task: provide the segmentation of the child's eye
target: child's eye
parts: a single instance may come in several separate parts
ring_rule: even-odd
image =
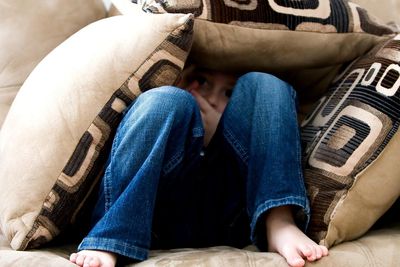
[[[225,94],[229,99],[232,95],[233,90],[227,90],[226,89]]]
[[[195,78],[196,82],[197,80],[199,84],[202,85],[207,81],[205,77],[201,76],[198,76]]]

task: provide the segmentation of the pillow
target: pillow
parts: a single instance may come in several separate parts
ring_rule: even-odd
[[[224,69],[229,68],[241,68],[250,69],[285,70],[299,66],[303,68],[307,66],[311,67],[346,62],[368,51],[373,45],[382,40],[381,36],[393,33],[392,29],[371,19],[367,12],[356,4],[343,0],[281,1],[274,0],[262,1],[253,0],[249,1],[234,1],[230,0],[208,1],[203,0],[189,1],[169,0],[165,1],[149,0],[139,0],[144,10],[154,13],[160,13],[193,12],[197,18],[195,28],[195,37],[191,56],[201,65]]]
[[[92,22],[105,17],[105,10],[103,2],[99,0],[71,1],[61,0],[44,0],[38,1],[30,0],[20,1],[0,0],[0,109],[0,130],[12,102],[22,84],[33,69],[45,55],[68,37],[81,28]]]
[[[308,111],[307,107],[314,103],[326,90],[331,82],[338,73],[341,66],[366,53],[379,42],[389,39],[393,33],[393,29],[380,23],[359,6],[346,0],[321,0],[299,1],[257,0],[240,1],[234,0],[167,0],[163,1],[153,0],[113,0],[112,11],[119,10],[123,15],[129,11],[127,6],[133,2],[138,2],[145,11],[155,13],[193,12],[196,17],[194,28],[194,40],[189,60],[203,67],[220,70],[245,71],[263,71],[271,73],[291,83],[299,93],[302,107],[300,116]]]
[[[191,15],[176,14],[154,15],[139,11],[133,16],[119,16],[98,21],[79,31],[55,49],[38,65],[25,82],[12,105],[0,135],[0,222],[1,230],[11,243],[12,248],[20,250],[35,247],[50,240],[61,232],[74,217],[83,204],[98,179],[107,156],[112,138],[116,127],[124,110],[140,92],[156,87],[174,83],[184,64],[191,45],[193,20]]]
[[[386,23],[395,23],[400,26],[400,19],[398,15],[400,11],[400,2],[396,0],[388,0],[384,1],[376,0],[351,0],[355,3],[360,5],[364,7],[370,12],[378,17],[383,21]]]
[[[387,211],[400,195],[400,134],[399,130],[400,116],[400,34],[392,39],[379,45],[368,53],[355,61],[338,77],[326,95],[321,98],[313,112],[306,118],[302,125],[302,139],[304,146],[305,181],[310,195],[312,214],[308,232],[313,239],[328,246],[359,237],[363,234]]]

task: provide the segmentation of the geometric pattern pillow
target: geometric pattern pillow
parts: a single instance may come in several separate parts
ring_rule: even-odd
[[[32,0],[22,1],[18,1],[0,0],[0,115],[0,129],[7,114],[13,100],[18,91],[29,74],[40,61],[53,49],[71,35],[85,26],[94,21],[104,18],[106,14],[103,2],[99,0],[73,1],[57,0],[46,0],[36,1]]]
[[[228,70],[244,72],[256,70],[272,73],[290,82],[301,93],[307,91],[305,95],[300,97],[315,101],[327,87],[338,72],[338,67],[363,55],[378,43],[389,38],[393,32],[391,28],[378,22],[365,10],[357,5],[346,0],[313,0],[305,1],[279,0],[252,0],[246,1],[224,0],[167,0],[163,1],[149,0],[133,0],[141,5],[143,10],[153,13],[186,13],[190,12],[195,15],[194,38],[192,49],[189,57],[192,62],[203,67],[220,70]],[[129,0],[114,0],[113,3],[122,2],[132,2]]]
[[[192,13],[196,16],[195,37],[192,56],[201,62],[221,67],[226,66],[233,68],[231,63],[252,64],[245,67],[256,69],[260,66],[272,68],[283,67],[289,64],[298,63],[299,54],[302,61],[307,60],[307,64],[320,64],[326,61],[311,62],[323,55],[323,59],[329,57],[335,61],[348,60],[355,56],[364,54],[379,40],[378,36],[387,35],[393,33],[392,29],[375,21],[364,9],[346,0],[321,0],[299,1],[256,0],[246,1],[220,0],[211,1],[207,0],[168,0],[164,1],[146,0],[131,1],[142,5],[143,10],[153,13]],[[287,47],[294,50],[285,49],[286,57],[282,60],[283,53],[279,53],[280,60],[259,58],[256,56],[266,54],[273,57],[273,53]],[[324,48],[323,51],[317,50],[308,50],[317,47]],[[362,50],[354,51],[354,45]],[[245,58],[246,56],[256,60],[254,61]],[[242,57],[246,62],[238,61]],[[237,51],[241,52],[237,56]],[[204,59],[204,55],[209,56]]]
[[[355,61],[337,78],[327,93],[320,99],[312,113],[302,123],[302,139],[304,146],[305,179],[310,197],[312,214],[308,232],[314,240],[328,246],[357,238],[363,234],[387,211],[400,195],[400,127],[400,35],[391,39],[378,45],[368,53]]]
[[[1,230],[11,243],[12,248],[21,250],[38,246],[54,238],[73,220],[98,180],[108,154],[115,130],[121,118],[121,114],[132,101],[142,92],[155,87],[174,83],[182,69],[192,42],[193,19],[191,15],[175,14],[154,15],[145,13],[140,10],[134,16],[120,16],[104,19],[91,24],[73,35],[44,58],[27,79],[13,103],[0,135],[0,222]]]

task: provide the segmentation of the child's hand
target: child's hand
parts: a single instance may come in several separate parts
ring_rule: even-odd
[[[222,114],[222,113],[219,112],[208,103],[206,99],[199,94],[195,89],[198,84],[197,80],[188,87],[188,91],[194,96],[196,100],[199,105],[202,119],[205,131],[204,141],[204,145],[207,146],[215,132]]]

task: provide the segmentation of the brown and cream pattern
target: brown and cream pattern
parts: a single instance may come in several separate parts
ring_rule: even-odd
[[[327,94],[318,102],[315,109],[305,120],[302,125],[302,139],[304,146],[305,179],[311,199],[312,207],[312,214],[309,233],[315,240],[320,241],[329,246],[358,236],[367,230],[390,206],[400,195],[400,191],[394,190],[392,186],[400,183],[400,178],[396,176],[396,171],[400,166],[391,166],[386,169],[388,175],[384,177],[377,177],[369,172],[371,166],[379,163],[378,158],[397,142],[400,118],[400,35],[385,43],[380,45],[352,64],[338,77]],[[376,194],[361,196],[363,201],[351,203],[347,202],[356,194],[362,194],[365,185],[369,181],[380,181],[380,188],[371,188]],[[352,207],[353,214],[340,222],[342,234],[335,230],[335,218],[345,211],[341,210],[343,206]],[[358,233],[346,233],[346,223],[349,228],[353,228],[354,224],[359,225]],[[389,155],[394,161],[400,157],[400,152]],[[377,212],[372,211],[379,207]]]
[[[192,42],[192,35],[193,21],[189,20],[188,22],[171,33],[168,37],[144,62],[138,69],[133,72],[105,105],[88,129],[82,136],[79,143],[46,199],[40,212],[31,230],[22,242],[21,249],[36,247],[49,241],[59,234],[73,220],[86,199],[94,188],[100,177],[109,151],[114,133],[121,118],[121,114],[125,109],[140,93],[153,88],[174,83],[183,67]]]
[[[156,13],[192,13],[198,18],[220,23],[238,25],[255,28],[275,30],[287,30],[317,32],[335,32],[339,33],[354,32],[363,32],[378,35],[393,33],[389,27],[378,23],[371,19],[366,11],[357,5],[346,0],[308,0],[304,1],[282,0],[181,0],[167,0],[163,1],[153,0],[139,0],[134,2],[140,4],[145,11]]]

